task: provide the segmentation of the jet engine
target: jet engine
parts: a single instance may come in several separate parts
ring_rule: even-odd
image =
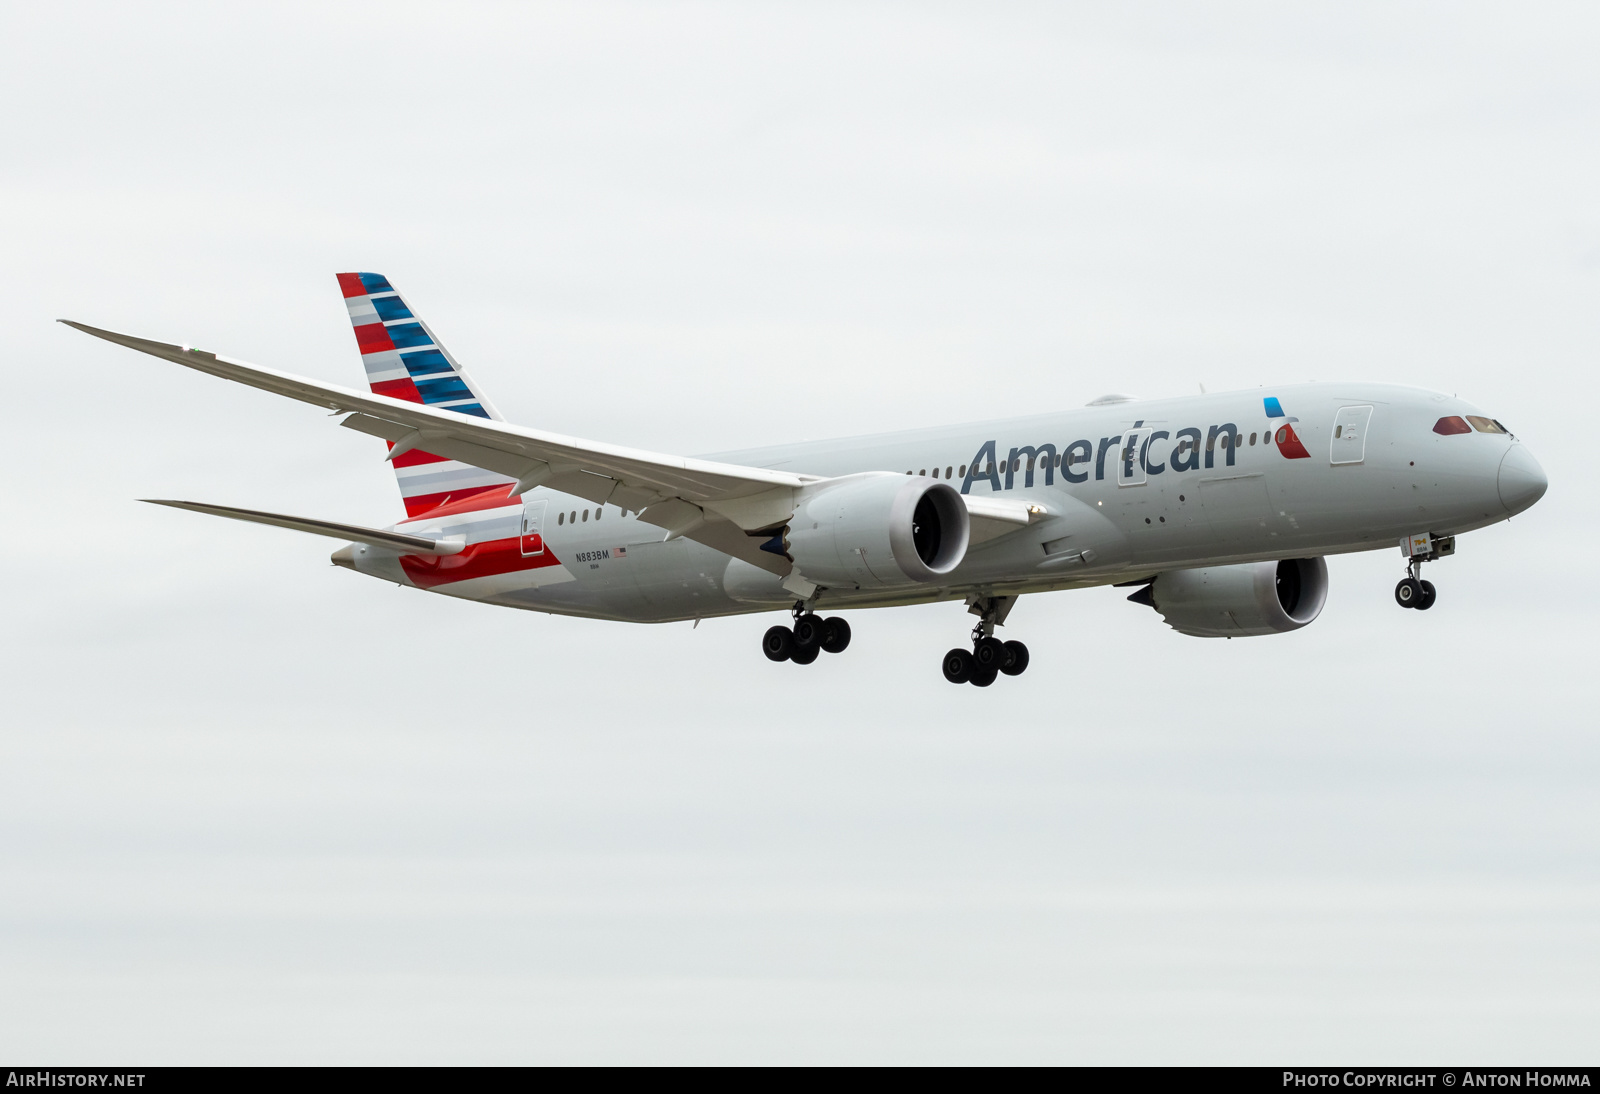
[[[812,583],[833,588],[886,588],[932,582],[954,570],[965,557],[970,535],[969,513],[960,494],[946,482],[877,471],[821,483],[801,501],[786,530],[784,546],[799,572]]]
[[[1128,599],[1154,607],[1169,626],[1185,634],[1204,637],[1233,637],[1285,633],[1307,625],[1319,616],[1326,599],[1328,583],[1326,562],[1319,557],[1164,572]]]

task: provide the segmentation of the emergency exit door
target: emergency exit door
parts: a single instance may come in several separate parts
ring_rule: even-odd
[[[542,537],[542,528],[547,500],[524,501],[521,526],[520,545],[521,555],[525,557],[542,555],[546,552]]]

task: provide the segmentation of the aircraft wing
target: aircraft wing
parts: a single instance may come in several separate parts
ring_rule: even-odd
[[[334,385],[239,361],[189,346],[168,344],[61,320],[84,333],[204,372],[344,414],[342,425],[395,443],[389,458],[417,448],[518,479],[514,494],[543,485],[601,504],[610,503],[639,513],[641,519],[667,529],[668,537],[686,536],[786,577],[792,565],[785,558],[760,549],[759,531],[779,526],[792,515],[796,489],[822,478],[650,452],[525,428]]]
[[[1019,500],[991,498],[967,494],[962,496],[967,508],[971,524],[970,545],[975,545],[1015,532],[1044,517],[1047,511],[1040,505]]]

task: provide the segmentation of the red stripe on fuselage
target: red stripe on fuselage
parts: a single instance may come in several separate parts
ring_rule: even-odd
[[[529,557],[521,555],[519,536],[470,544],[459,554],[443,556],[402,556],[399,561],[406,574],[418,588],[428,589],[456,582],[559,565],[559,561],[547,546],[542,554]]]

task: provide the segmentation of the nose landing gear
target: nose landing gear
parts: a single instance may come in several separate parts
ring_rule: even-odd
[[[1397,584],[1394,595],[1397,603],[1402,607],[1426,610],[1432,607],[1436,599],[1436,588],[1432,583],[1420,578],[1422,562],[1433,561],[1454,553],[1454,536],[1436,538],[1428,534],[1419,534],[1408,538],[1402,545],[1402,552],[1408,559],[1408,576]]]
[[[948,651],[940,664],[945,678],[952,683],[970,683],[979,687],[986,687],[992,684],[1000,674],[1015,676],[1026,670],[1030,659],[1027,647],[1021,641],[1001,641],[993,636],[993,628],[1004,620],[1014,602],[1012,597],[975,598],[969,604],[969,610],[981,618],[972,631],[973,648],[971,652],[958,648]]]
[[[763,654],[773,662],[792,661],[798,664],[809,664],[815,661],[821,652],[842,653],[851,641],[851,630],[847,621],[838,617],[820,618],[801,602],[795,605],[793,612],[795,621],[793,627],[773,626],[767,630],[762,641]]]

